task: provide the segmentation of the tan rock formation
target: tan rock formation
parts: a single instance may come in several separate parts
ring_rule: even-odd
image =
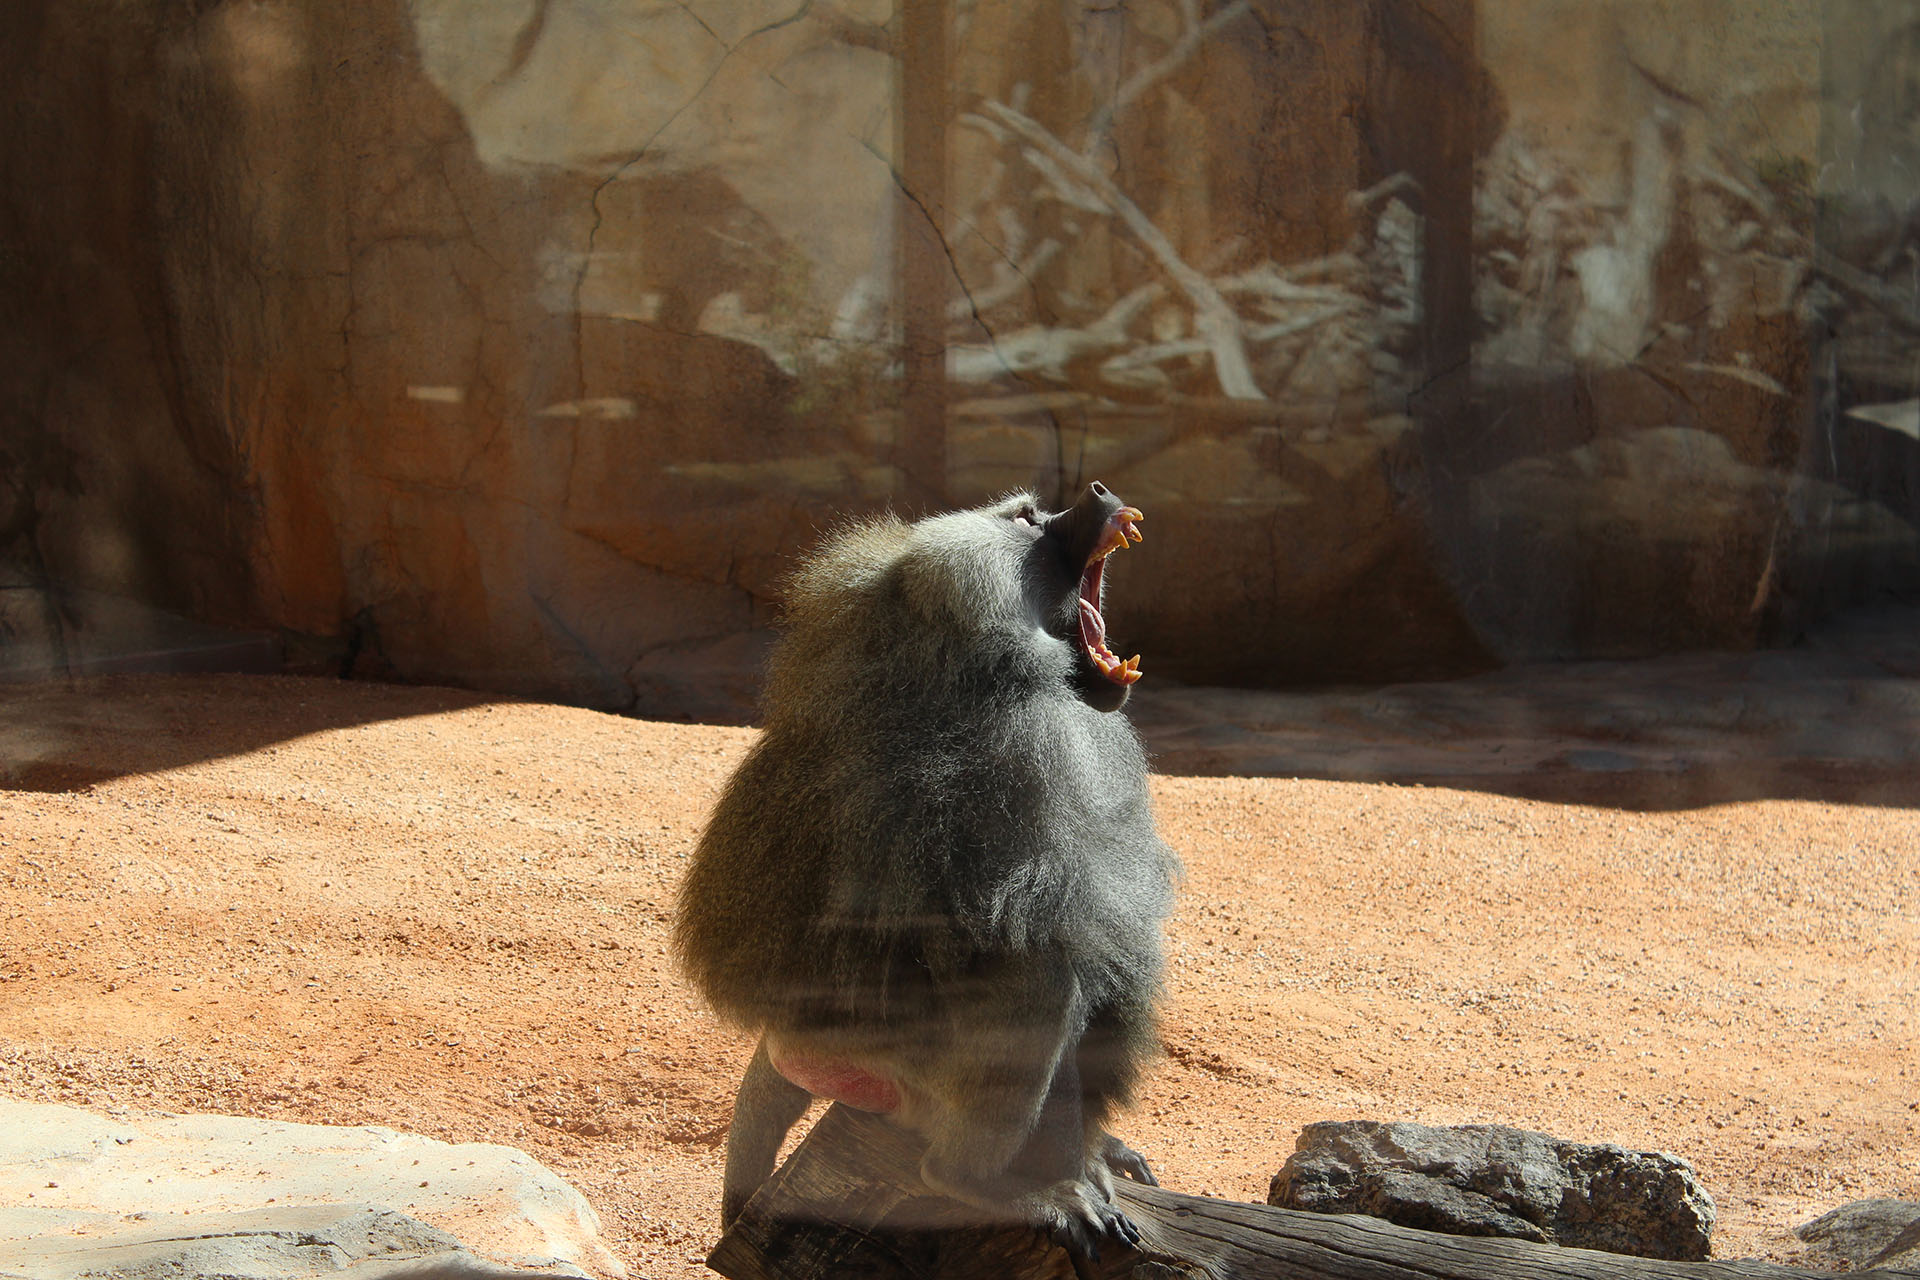
[[[900,80],[902,28],[884,0],[802,6],[602,0],[141,3],[23,0],[0,17],[4,170],[0,398],[0,585],[52,594],[53,606],[0,612],[13,629],[61,629],[60,589],[113,593],[210,621],[334,639],[365,668],[660,712],[713,703],[700,681],[753,652],[790,554],[836,517],[929,496],[962,503],[1019,484],[1055,497],[1098,475],[1151,513],[1156,547],[1128,566],[1112,618],[1165,675],[1253,681],[1441,675],[1528,653],[1616,651],[1623,633],[1665,643],[1750,643],[1822,592],[1754,567],[1791,562],[1817,581],[1828,507],[1790,507],[1794,471],[1876,504],[1876,570],[1911,565],[1913,502],[1869,480],[1889,466],[1875,442],[1850,463],[1818,463],[1812,323],[1841,294],[1865,339],[1910,321],[1872,273],[1905,242],[1895,228],[1826,269],[1814,247],[1811,176],[1823,154],[1884,157],[1895,143],[1842,139],[1821,83],[1898,97],[1896,71],[1821,68],[1880,56],[1856,27],[1899,25],[1872,5],[1849,27],[1813,3],[1460,1],[1290,8],[1249,0],[1043,7],[986,0],[949,7],[942,85]],[[1516,608],[1594,553],[1580,534],[1514,543],[1513,480],[1602,436],[1703,432],[1760,479],[1740,489],[1771,552],[1684,515],[1658,539],[1676,572],[1581,580],[1597,630]],[[1703,633],[1638,626],[1688,609],[1697,580],[1765,606]],[[1853,368],[1895,368],[1898,344],[1862,340]],[[913,111],[945,120],[909,153],[901,120]],[[1601,511],[1619,499],[1606,488],[1555,499]],[[1658,505],[1682,471],[1634,499]]]

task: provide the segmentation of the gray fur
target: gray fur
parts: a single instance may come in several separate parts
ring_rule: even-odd
[[[1131,1226],[1104,1198],[1112,1167],[1144,1178],[1145,1164],[1100,1127],[1155,1049],[1162,921],[1169,910],[1178,861],[1154,832],[1143,751],[1129,723],[1080,696],[1086,670],[1052,543],[1016,516],[1034,514],[1028,494],[909,524],[885,517],[834,536],[794,577],[784,634],[770,661],[765,731],[724,792],[681,888],[675,940],[686,971],[723,1017],[791,1046],[860,1062],[898,1082],[908,1101],[897,1117],[930,1138],[925,1174],[939,1190],[1017,1212],[1095,1254],[1102,1235],[1128,1239]],[[806,1097],[769,1068],[763,1042],[737,1104],[724,1213],[729,1222],[761,1179]]]

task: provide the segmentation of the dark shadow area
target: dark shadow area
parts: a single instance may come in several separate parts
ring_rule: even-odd
[[[1642,660],[1523,665],[1457,681],[1291,692],[1185,686],[1151,678],[1137,689],[1128,711],[1149,747],[1155,772],[1179,776],[1262,776],[1432,786],[1626,810],[1665,811],[1767,799],[1897,807],[1920,807],[1920,609],[1888,609],[1847,614],[1806,635],[1792,648],[1752,653],[1703,653]],[[122,775],[151,773],[251,752],[324,730],[485,705],[499,697],[455,689],[293,676],[169,673],[0,685],[0,791],[72,792]],[[748,705],[737,701],[732,713],[697,716],[710,723],[745,723]],[[754,684],[753,665],[745,661],[726,677],[743,689]]]
[[[311,734],[379,721],[457,711],[503,700],[496,696],[443,688],[412,687],[343,680],[230,673],[116,676],[25,684],[0,684],[0,792],[75,792],[122,776],[155,773],[263,750]]]
[[[267,632],[219,627],[109,593],[0,581],[0,684],[121,674],[205,672],[276,674],[291,668],[305,674],[348,674],[353,664],[346,645],[327,642],[305,642]]]
[[[1752,653],[1701,653],[1631,661],[1528,665],[1452,682],[1392,685],[1378,689],[1287,693],[1142,685],[1132,712],[1160,773],[1198,776],[1278,776],[1458,788],[1557,802],[1651,811],[1770,799],[1907,807],[1920,804],[1920,611],[1888,608],[1835,618],[1790,648]]]

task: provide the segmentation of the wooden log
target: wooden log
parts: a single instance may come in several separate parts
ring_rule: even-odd
[[[917,1178],[921,1148],[916,1139],[876,1117],[837,1106],[831,1108],[746,1208],[708,1257],[708,1266],[730,1280],[880,1280],[1058,1280],[1065,1277],[1148,1280],[1791,1280],[1832,1274],[1747,1260],[1676,1262],[1503,1239],[1472,1238],[1415,1230],[1360,1215],[1328,1215],[1213,1199],[1122,1181],[1117,1196],[1143,1235],[1141,1250],[1107,1249],[1098,1265],[1079,1264],[1028,1225],[984,1219],[980,1210],[931,1194]],[[1920,1280],[1920,1271],[1850,1272],[1848,1280]]]

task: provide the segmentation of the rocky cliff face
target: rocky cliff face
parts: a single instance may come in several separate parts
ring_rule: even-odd
[[[1852,117],[1823,108],[1821,50],[1849,66],[1898,40],[1847,44],[1818,5],[1473,3],[952,5],[930,34],[885,4],[374,0],[344,10],[308,0],[21,0],[0,17],[6,193],[0,200],[0,573],[0,622],[19,643],[72,631],[83,593],[110,593],[209,621],[330,638],[361,667],[657,712],[738,702],[789,557],[835,519],[886,504],[965,503],[1018,484],[1056,498],[1097,476],[1150,513],[1153,544],[1117,581],[1113,625],[1161,674],[1252,682],[1448,675],[1510,658],[1752,643],[1826,601],[1835,582],[1896,583],[1913,557],[1912,493],[1883,485],[1894,429],[1842,417],[1845,377],[1822,375],[1822,317],[1885,332],[1884,246],[1819,264],[1815,169]],[[1856,75],[1864,98],[1898,98],[1898,67]]]

